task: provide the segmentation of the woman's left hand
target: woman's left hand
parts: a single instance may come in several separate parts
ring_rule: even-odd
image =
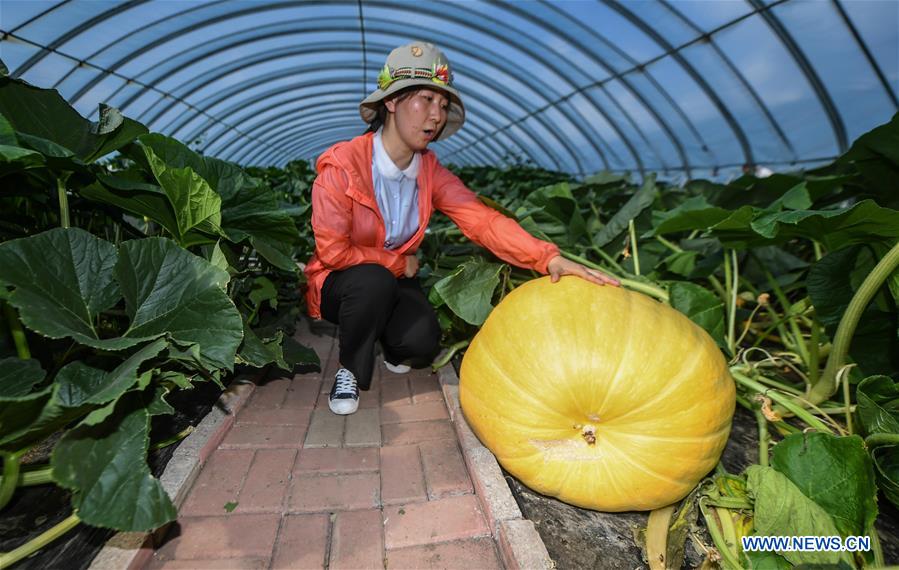
[[[620,286],[619,281],[597,270],[592,269],[558,255],[550,260],[547,266],[548,271],[551,277],[551,282],[556,284],[563,275],[572,275],[577,276],[599,285],[605,285]]]

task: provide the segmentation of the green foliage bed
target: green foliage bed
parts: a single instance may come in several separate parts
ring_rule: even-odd
[[[201,382],[217,382],[237,365],[291,367],[317,359],[286,334],[297,314],[298,265],[311,255],[310,188],[314,175],[308,162],[295,162],[284,168],[245,169],[205,156],[103,107],[98,124],[84,120],[55,93],[0,77],[0,296],[5,322],[0,328],[0,446],[4,464],[0,505],[7,503],[18,485],[53,482],[73,491],[73,515],[67,521],[125,530],[153,529],[175,518],[174,508],[146,467],[150,417],[170,412],[165,395]],[[668,544],[647,558],[679,567],[685,539],[697,523],[709,528],[708,563],[728,568],[776,568],[825,563],[849,568],[884,564],[874,528],[878,499],[899,504],[899,178],[899,117],[863,136],[833,164],[810,172],[735,179],[726,185],[699,179],[680,185],[604,172],[582,180],[528,166],[459,168],[455,170],[486,204],[513,218],[534,235],[557,243],[567,257],[616,275],[623,283],[683,312],[715,337],[738,384],[738,402],[758,418],[759,464],[742,473],[713,472],[684,502],[651,519],[646,544]],[[445,217],[434,218],[421,251],[423,278],[444,330],[445,356],[438,366],[464,348],[495,305],[508,292],[536,275],[503,263],[465,238]],[[863,552],[743,552],[739,538],[749,535],[871,536],[871,549]],[[19,460],[28,449],[60,430],[64,432],[43,472],[19,472]],[[4,565],[40,545],[32,544],[1,556]]]

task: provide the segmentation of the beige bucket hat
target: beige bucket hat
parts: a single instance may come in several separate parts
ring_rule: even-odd
[[[450,101],[446,123],[437,140],[444,140],[460,129],[464,121],[465,113],[459,92],[452,86],[453,76],[449,62],[441,50],[430,43],[417,41],[396,48],[390,53],[384,66],[378,76],[378,88],[360,103],[360,114],[365,123],[371,123],[376,119],[386,97],[402,89],[412,86],[426,86],[438,89],[446,93]]]

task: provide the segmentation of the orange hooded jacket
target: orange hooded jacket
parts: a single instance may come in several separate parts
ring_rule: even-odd
[[[321,290],[328,273],[365,263],[378,263],[400,278],[405,272],[405,256],[414,254],[423,240],[431,215],[436,208],[448,216],[469,239],[491,251],[504,261],[546,274],[548,261],[559,254],[559,249],[553,244],[536,239],[519,226],[516,221],[483,204],[457,177],[439,163],[433,152],[423,151],[417,180],[419,191],[419,229],[408,241],[396,249],[388,250],[383,247],[386,234],[385,225],[375,198],[372,177],[373,133],[367,133],[348,141],[337,143],[320,156],[316,166],[318,175],[312,187],[312,224],[315,241],[315,251],[304,271],[307,277],[307,308],[311,317],[321,319]]]

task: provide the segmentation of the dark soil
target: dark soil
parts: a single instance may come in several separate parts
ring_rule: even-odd
[[[634,539],[635,530],[646,526],[647,512],[605,513],[575,507],[530,490],[508,473],[506,479],[524,516],[534,523],[558,569],[562,570],[586,568],[616,570],[648,567]],[[738,405],[731,434],[721,461],[729,473],[739,473],[758,460],[757,433],[756,420],[752,414]],[[879,502],[880,515],[877,524],[886,563],[893,564],[899,562],[899,512],[883,497]],[[703,556],[688,538],[686,545],[684,568],[696,568],[701,564]],[[712,545],[711,539],[707,535],[701,538],[705,544]]]
[[[0,551],[10,551],[42,533],[69,516],[72,510],[70,502],[71,493],[53,484],[19,488],[13,499],[4,510],[0,519]],[[80,525],[31,557],[18,563],[14,568],[41,570],[59,568],[70,570],[86,569],[106,542],[116,531]],[[153,417],[151,442],[161,441],[172,437],[191,425],[196,426],[211,410],[221,393],[221,388],[210,382],[196,385],[195,389],[175,392],[168,396],[167,400],[175,410],[174,415]],[[149,454],[148,463],[154,476],[160,477],[178,445],[171,445]],[[28,455],[27,462],[35,464],[47,464],[56,436]]]

